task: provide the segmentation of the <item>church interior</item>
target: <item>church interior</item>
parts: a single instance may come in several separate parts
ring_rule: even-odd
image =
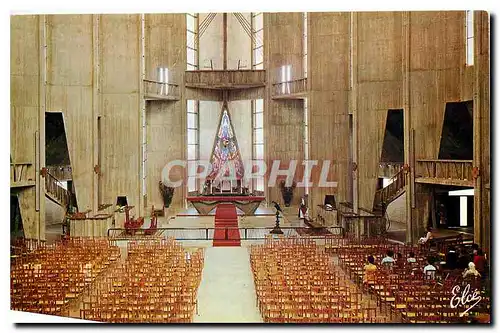
[[[156,13],[148,14],[65,14],[11,15],[10,28],[10,310],[110,323],[490,323],[491,307],[490,256],[490,15],[483,10],[445,11]]]

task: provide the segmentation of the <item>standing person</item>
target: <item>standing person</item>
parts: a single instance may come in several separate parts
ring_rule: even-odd
[[[299,219],[306,219],[308,216],[308,211],[307,202],[308,196],[306,193],[301,199],[301,203],[299,208],[299,212],[298,213]]]
[[[482,249],[478,249],[476,254],[474,255],[473,262],[477,271],[483,276],[485,275],[486,260],[483,252]]]

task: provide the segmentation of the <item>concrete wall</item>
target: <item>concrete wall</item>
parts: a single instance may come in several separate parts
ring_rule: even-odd
[[[353,18],[357,27],[356,42],[357,67],[356,105],[356,115],[358,132],[358,160],[359,206],[368,209],[372,209],[378,174],[378,168],[381,157],[388,109],[402,108],[402,55],[403,51],[402,44],[402,12],[380,12],[378,13],[355,13]]]
[[[185,130],[186,124],[186,104],[184,92],[181,88],[181,101],[148,101],[146,105],[147,140],[147,160],[146,164],[147,194],[147,212],[151,206],[162,207],[163,203],[159,189],[159,184],[164,166],[170,161],[184,158],[186,147]],[[169,69],[170,81],[182,85],[184,72],[186,67],[186,18],[184,14],[147,14],[145,18],[145,74],[148,79],[157,80],[157,67],[164,67]],[[174,210],[184,207],[185,187],[180,187],[175,190],[171,205]]]
[[[297,78],[302,72],[302,28],[303,22],[302,13],[264,13],[264,62],[267,74],[268,89],[264,103],[265,158],[269,172],[274,160],[281,160],[281,169],[286,169],[290,160],[298,160],[300,166],[304,156],[303,125],[304,117],[302,100],[271,100],[271,84],[277,81],[278,69],[284,65],[292,65],[292,78]],[[282,179],[278,178],[276,185],[268,188],[267,201],[283,202],[279,184]],[[303,189],[295,188],[293,204],[298,204],[303,193]]]
[[[309,100],[309,141],[310,159],[320,161],[317,171],[313,173],[313,181],[318,182],[321,168],[323,161],[327,160],[331,161],[328,181],[337,181],[337,187],[319,187],[315,185],[310,192],[311,207],[314,213],[318,204],[322,204],[326,194],[335,194],[337,203],[348,200],[349,154],[349,73],[348,69],[350,54],[349,49],[350,13],[309,13],[308,26],[308,58],[309,66],[308,83],[310,87]]]
[[[10,96],[11,100],[10,113],[11,121],[10,125],[11,137],[10,154],[13,162],[24,163],[31,163],[26,179],[35,180],[39,186],[32,186],[17,190],[25,238],[45,239],[45,206],[43,180],[35,169],[37,166],[41,167],[45,166],[44,150],[45,120],[40,115],[44,114],[44,101],[41,97],[40,90],[45,91],[42,83],[40,62],[41,52],[41,46],[43,42],[43,21],[40,16],[29,15],[11,16],[10,69]],[[36,154],[37,149],[36,132],[39,133],[40,154]],[[35,210],[37,200],[39,204],[39,211]]]
[[[61,111],[63,115],[74,184],[79,209],[83,211],[93,209],[94,189],[94,162],[93,158],[94,146],[93,132],[94,128],[93,117],[93,87],[94,83],[93,72],[94,33],[93,28],[94,20],[92,15],[48,15],[47,23],[47,111]]]

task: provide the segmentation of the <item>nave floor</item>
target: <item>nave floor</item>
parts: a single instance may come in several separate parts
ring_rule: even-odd
[[[262,323],[263,321],[256,305],[256,296],[249,258],[249,253],[247,247],[212,247],[206,249],[204,267],[202,275],[202,280],[198,292],[198,313],[194,318],[193,323]]]

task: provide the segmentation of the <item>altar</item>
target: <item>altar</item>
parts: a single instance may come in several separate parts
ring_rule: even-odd
[[[247,215],[254,215],[261,202],[265,200],[265,196],[241,195],[198,195],[194,196],[188,196],[187,201],[191,203],[200,215],[207,215],[220,203],[232,203]]]
[[[254,195],[259,193],[251,193],[249,187],[249,181],[244,179],[244,167],[235,133],[228,108],[227,100],[224,100],[216,133],[210,161],[210,171],[203,183],[201,191],[197,191],[189,192],[186,200],[192,204],[199,214],[204,215],[208,215],[219,203],[232,203],[246,215],[254,215],[261,202],[265,200],[264,196]]]

